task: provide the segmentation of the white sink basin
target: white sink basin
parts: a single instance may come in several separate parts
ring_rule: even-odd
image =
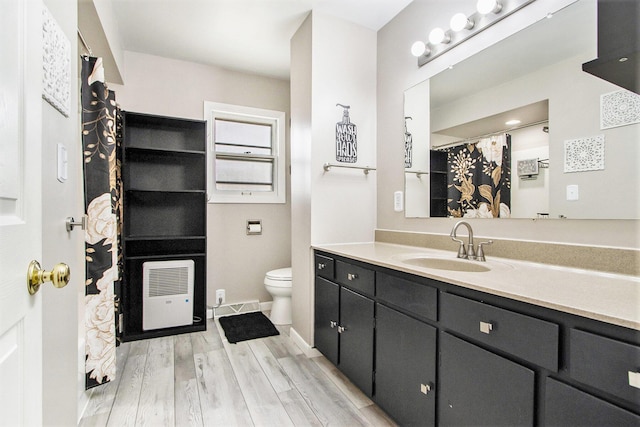
[[[442,258],[423,256],[418,256],[404,259],[401,259],[401,262],[409,265],[426,268],[462,272],[486,272],[492,270],[486,264],[479,262],[467,260]]]

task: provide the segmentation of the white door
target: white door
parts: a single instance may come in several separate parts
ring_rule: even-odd
[[[0,426],[42,425],[42,349],[41,294],[29,295],[26,284],[27,270],[30,260],[41,260],[42,250],[41,223],[41,86],[42,55],[41,50],[41,2],[32,0],[0,0]]]

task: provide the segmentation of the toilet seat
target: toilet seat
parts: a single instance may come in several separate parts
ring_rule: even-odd
[[[269,281],[277,282],[291,282],[292,277],[291,268],[283,268],[275,270],[270,271],[266,273],[266,279],[269,279]],[[272,286],[287,286],[285,283],[279,284],[272,284]],[[290,283],[288,286],[291,286]]]

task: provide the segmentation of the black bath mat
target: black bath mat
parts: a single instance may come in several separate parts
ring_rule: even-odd
[[[229,343],[235,343],[243,341],[277,335],[279,335],[279,332],[268,318],[261,312],[252,312],[243,314],[220,317],[219,321],[225,333],[225,335]]]

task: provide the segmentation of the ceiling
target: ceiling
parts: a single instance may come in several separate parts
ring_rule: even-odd
[[[376,31],[381,28],[413,0],[111,0],[121,39],[122,48],[126,50],[222,67],[233,70],[285,79],[289,79],[290,57],[290,39],[311,10],[339,17]]]

